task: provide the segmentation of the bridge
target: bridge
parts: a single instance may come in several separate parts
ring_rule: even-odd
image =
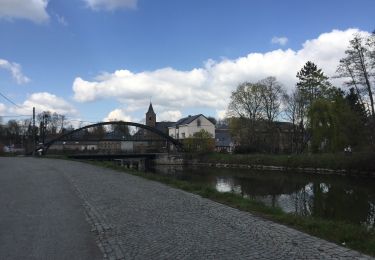
[[[68,141],[73,142],[78,145],[78,144],[86,141],[95,142],[121,142],[129,144],[133,147],[135,142],[143,142],[143,146],[142,149],[152,146],[154,148],[158,148],[159,153],[162,146],[164,152],[175,151],[183,151],[183,145],[180,141],[173,138],[164,132],[156,128],[139,123],[122,121],[111,121],[109,122],[103,122],[87,125],[62,134],[47,141],[37,146],[36,151],[41,152],[44,156],[53,145],[62,144],[62,150],[64,150],[65,146]],[[131,134],[129,130],[122,138],[117,137],[113,138],[108,138],[104,135],[107,133],[102,133],[102,136],[92,136],[88,130],[98,128],[104,129],[109,126],[136,127],[135,131]],[[99,152],[99,149],[91,149],[91,153]],[[79,135],[78,133],[82,133],[86,131],[87,135],[83,134]],[[130,148],[125,153],[129,153]],[[93,145],[91,148],[95,148]]]

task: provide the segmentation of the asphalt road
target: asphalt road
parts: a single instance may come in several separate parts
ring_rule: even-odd
[[[27,158],[0,158],[0,259],[101,259],[104,258],[96,243],[94,234],[90,232],[91,227],[87,221],[84,209],[73,188],[64,175],[56,171],[53,161],[46,161],[40,164],[42,160]]]
[[[357,252],[261,218],[168,186],[131,175],[82,163],[62,160],[25,158],[0,158],[0,259],[185,259],[373,259]]]

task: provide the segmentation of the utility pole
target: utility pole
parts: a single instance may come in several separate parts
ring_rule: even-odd
[[[46,122],[46,115],[43,111],[42,124],[42,140],[43,146],[44,148],[45,138]]]
[[[32,155],[35,156],[36,142],[36,138],[35,123],[35,107],[33,107],[33,114],[32,129]]]

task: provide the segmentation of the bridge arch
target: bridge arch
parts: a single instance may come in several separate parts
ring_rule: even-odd
[[[119,121],[111,121],[107,122],[102,122],[84,126],[84,127],[79,128],[63,134],[58,137],[53,139],[38,147],[36,150],[43,149],[43,153],[45,154],[48,150],[50,146],[54,144],[55,142],[60,140],[75,133],[89,128],[101,126],[112,125],[121,125],[132,126],[147,130],[159,136],[172,143],[177,149],[178,150],[182,150],[183,147],[181,142],[175,139],[161,131],[153,127],[138,123],[133,122]]]

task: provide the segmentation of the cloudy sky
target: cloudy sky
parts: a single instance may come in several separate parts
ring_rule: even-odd
[[[111,119],[141,121],[151,99],[159,120],[176,120],[183,116],[200,113],[210,116],[223,117],[231,93],[242,81],[257,81],[268,76],[274,76],[289,90],[294,88],[297,71],[309,60],[315,62],[329,77],[334,75],[339,59],[343,56],[349,40],[355,32],[368,33],[375,29],[374,16],[375,0],[335,0],[325,1],[271,0],[259,1],[237,0],[6,0],[0,0],[0,92],[17,105],[0,96],[0,116],[31,115],[33,105],[38,112],[48,110],[64,114],[69,118],[94,122]]]

